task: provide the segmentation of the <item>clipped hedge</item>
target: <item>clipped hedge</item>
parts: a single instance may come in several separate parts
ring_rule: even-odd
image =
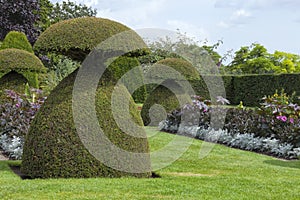
[[[283,89],[288,95],[292,95],[293,92],[296,92],[296,95],[300,95],[300,74],[281,74],[277,75],[257,75],[239,76],[235,76],[233,79],[234,99],[232,100],[233,104],[237,104],[241,101],[243,101],[244,105],[251,106],[257,106],[261,102],[261,98],[267,95],[273,95],[277,89],[279,93]],[[296,100],[297,103],[300,100]]]
[[[39,73],[43,73],[46,72],[46,69],[38,57],[35,56],[35,55],[24,50],[16,49],[10,48],[12,49],[5,49],[0,51],[0,78],[7,74],[8,74],[13,71],[18,73],[24,76],[27,80],[30,86],[33,87],[38,88],[39,84],[39,80],[38,79]],[[5,86],[0,86],[0,87],[4,87]],[[20,91],[18,92],[22,92],[24,91]]]
[[[223,78],[224,85],[220,85],[220,87],[224,87],[226,92],[226,97],[232,105],[238,105],[242,101],[244,106],[260,106],[261,100],[264,96],[273,95],[276,91],[280,92],[283,88],[288,95],[292,95],[296,91],[296,96],[300,96],[300,74],[278,74],[274,75],[270,74],[266,74],[262,75],[241,75],[231,76],[227,75],[223,76],[217,76]],[[216,76],[203,75],[199,80],[194,80],[190,81],[193,86],[195,93],[207,99],[210,99],[210,93],[207,86],[207,84],[214,84],[215,79],[216,81]],[[300,103],[300,99],[295,99],[295,103]],[[206,84],[204,80],[204,76],[206,80],[208,80]]]
[[[143,105],[141,113],[142,118],[145,125],[157,126],[160,121],[165,119],[166,114],[180,106],[178,98],[183,99],[183,102],[188,103],[190,91],[186,91],[180,86],[180,82],[183,81],[182,78],[188,81],[196,80],[200,78],[198,71],[189,62],[184,60],[180,58],[168,58],[158,62],[152,66],[148,72],[147,77],[150,77],[152,79],[164,80],[161,85],[156,86],[154,90],[149,93],[146,100]],[[170,67],[175,70],[164,69],[164,66]],[[180,73],[181,77],[177,75]],[[160,107],[156,106],[160,104]],[[157,112],[157,115],[154,113]]]
[[[35,53],[34,52],[31,45],[28,40],[26,35],[24,33],[16,31],[10,31],[6,36],[3,41],[3,42],[0,47],[0,50],[4,49],[11,48],[19,49],[27,51],[31,53]]]
[[[65,20],[52,25],[41,34],[34,45],[34,50],[40,53],[51,52],[58,52],[69,57],[74,60],[80,61],[82,62],[89,53],[91,51],[98,45],[102,42],[111,37],[115,35],[126,31],[127,34],[122,37],[118,38],[119,41],[113,44],[109,43],[107,47],[108,49],[111,48],[115,50],[122,45],[122,49],[127,47],[138,46],[144,47],[146,46],[142,38],[129,28],[126,26],[117,22],[108,19],[92,17],[82,17],[73,19]]]
[[[109,177],[133,176],[138,177],[150,177],[151,172],[139,173],[129,173],[110,168],[102,163],[89,153],[81,141],[76,130],[73,119],[72,106],[72,95],[74,83],[78,69],[61,82],[51,93],[33,121],[24,144],[23,158],[21,168],[22,172],[33,178],[60,178]],[[96,92],[96,100],[95,107],[97,114],[99,124],[103,131],[110,141],[120,148],[130,152],[149,153],[149,147],[145,132],[142,128],[137,134],[141,137],[134,137],[123,132],[118,126],[112,114],[111,101],[111,95],[115,86],[107,84],[105,86],[100,85]],[[134,103],[127,90],[124,87],[120,95],[127,99],[130,98],[129,108],[131,117],[138,125],[142,126],[142,121]],[[128,169],[133,166],[150,165],[150,154],[145,163],[128,163]],[[120,110],[124,109],[126,102],[121,102],[116,109]],[[93,137],[94,134],[92,130],[89,134]],[[112,157],[111,159],[117,162],[121,162]],[[122,120],[131,120],[126,118],[122,118]],[[86,98],[84,93],[81,98]],[[90,115],[83,111],[82,114]]]

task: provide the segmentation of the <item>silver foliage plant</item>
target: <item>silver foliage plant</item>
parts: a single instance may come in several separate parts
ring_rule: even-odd
[[[0,148],[12,159],[20,160],[22,157],[24,140],[20,137],[14,136],[12,138],[7,135],[8,134],[4,134],[0,136]]]
[[[255,137],[254,134],[245,133],[241,134],[242,133],[236,133],[232,134],[226,130],[215,130],[211,128],[205,129],[201,127],[197,126],[185,126],[181,125],[177,128],[174,128],[178,134],[196,138],[202,140],[209,141],[216,141],[217,137],[217,143],[224,144],[224,145],[245,150],[252,151],[265,154],[287,159],[295,159],[300,158],[300,147],[296,148],[293,148],[293,145],[286,143],[282,143],[277,139],[273,138]],[[163,120],[160,124],[159,128],[161,131],[171,127],[166,127],[165,128],[166,124]]]

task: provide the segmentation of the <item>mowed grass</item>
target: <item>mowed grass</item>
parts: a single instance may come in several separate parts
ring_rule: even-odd
[[[300,199],[300,161],[285,161],[262,155],[230,148],[220,145],[215,145],[211,152],[203,159],[199,159],[199,152],[203,142],[198,140],[193,140],[187,151],[178,159],[167,167],[156,171],[162,178],[139,179],[135,178],[117,178],[113,179],[103,178],[76,179],[22,180],[10,170],[9,164],[19,164],[19,161],[0,161],[0,199],[119,199],[200,199],[220,199],[224,200],[241,199],[272,199],[280,200]],[[170,142],[175,137],[182,137],[164,133],[156,132],[154,128],[147,128],[147,131],[150,136],[150,145],[153,152],[160,149]]]

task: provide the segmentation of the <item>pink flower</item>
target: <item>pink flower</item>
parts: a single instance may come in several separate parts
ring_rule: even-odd
[[[287,121],[287,117],[286,116],[282,116],[281,119],[284,123],[285,122]]]
[[[289,122],[290,120],[290,123],[294,124],[294,119],[292,118],[290,118]]]
[[[288,121],[287,120],[287,117],[285,116],[278,116],[275,118],[284,122]]]

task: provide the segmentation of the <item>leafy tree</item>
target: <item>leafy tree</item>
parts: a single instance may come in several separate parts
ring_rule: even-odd
[[[14,30],[25,33],[29,41],[33,44],[37,37],[39,32],[35,24],[38,21],[39,17],[38,13],[39,9],[39,4],[37,0],[0,0],[0,40],[3,40],[7,33]]]
[[[260,44],[254,43],[249,46],[245,46],[241,47],[237,52],[236,50],[233,60],[229,65],[225,67],[227,73],[250,74],[273,73],[291,73],[300,72],[300,56],[298,55],[284,52],[276,51],[272,54],[268,53],[266,48]]]
[[[178,58],[182,57],[189,58],[189,62],[193,63],[197,68],[201,70],[201,72],[210,73],[215,73],[211,71],[212,68],[216,68],[216,65],[220,65],[222,61],[222,57],[215,51],[222,42],[223,41],[219,41],[215,44],[211,46],[207,45],[206,44],[202,46],[197,42],[190,38],[185,34],[178,32],[177,35],[176,41],[170,40],[172,39],[168,37],[159,39],[158,41],[150,43],[149,45],[151,52],[150,54],[139,57],[140,63],[144,66],[144,70],[147,71],[148,67],[153,64],[161,60],[168,58]],[[208,61],[207,58],[211,58],[214,63],[217,64],[210,68],[207,63],[211,64],[212,62]],[[196,66],[198,64],[203,66]]]
[[[43,31],[51,25],[60,21],[69,19],[83,17],[92,16],[96,16],[97,12],[96,9],[92,9],[92,8],[82,4],[77,4],[68,0],[69,1],[64,1],[60,3],[53,4],[48,0],[40,0],[40,4],[41,8],[39,13],[41,17],[40,21],[38,23],[41,30]]]
[[[300,72],[300,55],[278,51],[275,51],[271,58],[272,61],[276,67],[275,72],[278,73],[287,73]]]

